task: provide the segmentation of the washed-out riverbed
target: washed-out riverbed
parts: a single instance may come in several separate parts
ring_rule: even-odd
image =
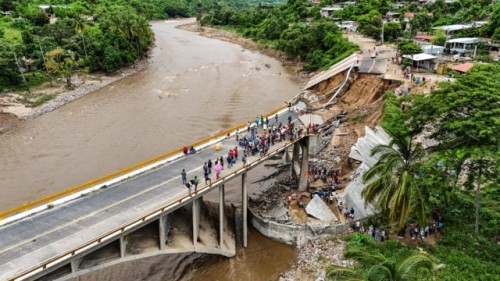
[[[174,28],[191,20],[152,23],[156,38],[156,45],[145,69],[42,116],[25,121],[0,136],[0,209],[4,210],[65,189],[161,154],[221,130],[240,123],[280,106],[300,91],[300,84],[274,59],[227,42],[202,37],[198,34]],[[266,280],[275,279],[277,273],[287,268],[293,255],[293,248],[278,243],[251,232],[250,248],[240,251],[235,259],[226,259],[211,257],[191,258],[196,261],[183,268],[176,267],[179,279],[206,280]],[[99,276],[98,280],[115,280],[118,274],[146,269],[137,268],[137,264],[125,264],[119,270]],[[175,255],[169,263],[180,264],[187,257]],[[239,200],[240,194],[236,191],[233,197],[229,192],[228,201]],[[170,280],[166,275],[158,275],[157,280]]]

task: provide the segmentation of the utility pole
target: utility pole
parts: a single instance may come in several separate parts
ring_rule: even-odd
[[[385,43],[384,42],[384,27],[385,23],[384,25],[384,20],[382,20],[382,24],[381,39],[381,44]]]

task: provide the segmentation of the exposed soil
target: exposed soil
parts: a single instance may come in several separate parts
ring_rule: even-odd
[[[346,85],[344,90],[339,95],[333,106],[328,109],[321,109],[325,102],[330,99],[337,85],[344,79],[342,74],[325,81],[313,88],[311,92],[306,93],[305,98],[311,100],[318,100],[309,104],[314,108],[320,108],[315,113],[321,115],[324,120],[339,120],[339,126],[335,130],[329,144],[317,158],[330,162],[334,169],[339,170],[340,174],[341,183],[338,187],[343,188],[348,184],[350,175],[355,166],[348,157],[351,147],[357,142],[358,138],[363,137],[365,133],[365,127],[373,128],[381,124],[383,111],[383,95],[387,90],[391,90],[399,86],[399,82],[390,80],[386,80],[377,75],[365,74],[354,74],[351,80]],[[332,161],[335,159],[339,161]]]

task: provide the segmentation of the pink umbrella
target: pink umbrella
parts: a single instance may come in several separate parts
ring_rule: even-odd
[[[219,163],[215,165],[214,168],[213,168],[216,173],[216,176],[218,180],[220,175],[220,174],[222,170],[222,165]]]

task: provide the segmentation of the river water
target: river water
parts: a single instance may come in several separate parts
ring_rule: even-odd
[[[26,121],[0,136],[0,210],[4,210],[81,183],[161,154],[221,130],[240,123],[280,106],[300,91],[300,86],[275,59],[244,49],[238,45],[202,37],[197,34],[174,28],[181,23],[186,23],[190,20],[151,23],[157,40],[149,64],[146,69],[103,88],[98,91],[35,119]],[[201,263],[213,265],[207,268],[201,266],[187,270],[197,274],[183,274],[198,280],[260,280],[274,279],[276,274],[287,267],[293,254],[293,249],[254,234],[248,239],[260,241],[251,249],[241,250],[235,259],[219,259]],[[248,274],[252,271],[264,272],[265,276]],[[272,264],[273,260],[280,261],[278,267]],[[283,258],[268,259],[275,254]],[[262,250],[258,244],[268,245]]]

